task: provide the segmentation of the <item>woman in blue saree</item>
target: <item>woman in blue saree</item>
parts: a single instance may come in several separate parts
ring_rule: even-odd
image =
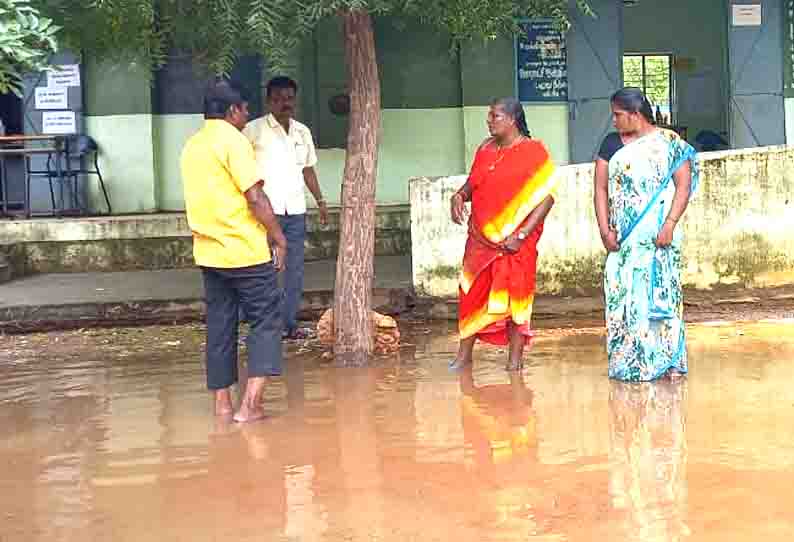
[[[675,133],[655,126],[650,103],[638,88],[625,88],[614,94],[611,100],[614,126],[618,132],[607,136],[600,149],[595,168],[595,209],[602,240],[608,252],[604,275],[609,377],[626,381],[650,381],[666,375],[679,376],[688,372],[681,281],[681,231],[677,226],[697,185],[698,176],[694,149]]]

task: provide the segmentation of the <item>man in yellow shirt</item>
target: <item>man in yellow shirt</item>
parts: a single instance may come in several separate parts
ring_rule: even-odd
[[[218,81],[210,86],[205,97],[205,126],[189,139],[183,150],[181,162],[187,217],[194,238],[194,258],[203,273],[207,308],[207,341],[206,364],[208,389],[215,391],[215,411],[217,415],[232,415],[231,386],[237,382],[237,357],[239,310],[243,310],[251,327],[247,340],[248,354],[248,378],[245,394],[233,419],[241,423],[264,417],[262,397],[267,378],[281,374],[282,344],[281,293],[277,285],[277,272],[286,260],[286,240],[263,189],[264,181],[258,173],[253,148],[241,131],[245,127],[248,117],[247,103],[241,90],[227,81]]]

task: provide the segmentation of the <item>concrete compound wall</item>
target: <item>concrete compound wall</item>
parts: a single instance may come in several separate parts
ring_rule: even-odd
[[[754,286],[771,286],[794,281],[794,167],[794,146],[776,146],[764,148],[699,154],[701,185],[682,222],[685,231],[684,264],[684,283],[701,289],[723,284],[739,283]],[[560,196],[548,219],[539,247],[538,289],[546,293],[573,293],[597,290],[601,287],[604,252],[597,229],[593,207],[593,164],[562,166],[555,172],[560,178]],[[449,216],[449,199],[465,180],[463,176],[434,178],[414,178],[410,184],[413,274],[415,286],[420,293],[449,298],[457,294],[457,279],[466,237],[466,228],[452,223]]]

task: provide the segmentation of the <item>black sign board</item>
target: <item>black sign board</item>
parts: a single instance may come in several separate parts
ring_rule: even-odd
[[[794,0],[785,0],[784,5],[785,26],[784,29],[785,34],[784,39],[784,96],[794,98]]]
[[[521,31],[516,40],[516,70],[518,99],[524,102],[553,102],[568,101],[567,62],[565,36],[552,20],[529,20],[521,24]]]

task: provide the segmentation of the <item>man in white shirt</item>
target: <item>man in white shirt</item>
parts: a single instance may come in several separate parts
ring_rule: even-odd
[[[293,119],[298,87],[295,81],[287,77],[274,77],[267,85],[267,102],[269,114],[248,123],[243,133],[253,143],[260,177],[268,180],[265,190],[287,241],[287,258],[285,274],[285,300],[283,309],[284,327],[284,337],[290,339],[301,338],[302,334],[297,326],[297,314],[302,297],[304,268],[304,246],[306,230],[305,216],[306,208],[304,185],[308,188],[317,202],[321,224],[326,225],[328,217],[327,207],[319,185],[314,167],[318,162],[311,132],[305,125]]]

